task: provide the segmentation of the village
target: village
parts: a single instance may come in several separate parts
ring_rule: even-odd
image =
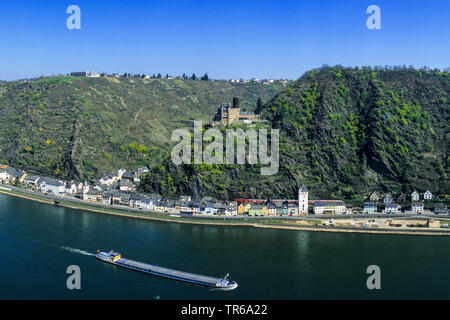
[[[188,195],[181,196],[177,199],[169,199],[157,194],[145,194],[135,191],[143,175],[149,172],[149,167],[143,167],[129,172],[121,167],[117,172],[106,175],[93,184],[86,182],[58,180],[29,173],[8,165],[0,165],[0,184],[13,186],[55,197],[79,199],[87,203],[92,203],[137,209],[146,211],[185,215],[245,216],[255,217],[278,216],[303,216],[310,215],[326,217],[328,215],[373,214],[409,214],[413,215],[424,214],[449,215],[449,210],[443,201],[433,201],[433,193],[428,189],[421,195],[416,189],[407,197],[402,193],[395,197],[390,193],[374,192],[368,196],[362,207],[355,206],[340,200],[310,200],[307,185],[302,184],[298,190],[298,199],[249,199],[237,198],[232,201],[223,201],[208,196],[201,199],[193,199]],[[399,203],[408,204],[404,209]],[[436,204],[434,206],[426,205],[428,202]]]
[[[154,79],[179,80],[190,80],[213,81],[220,81],[209,77],[207,73],[201,77],[197,77],[194,73],[192,76],[187,76],[186,74],[175,76],[167,74],[164,76],[160,73],[151,75],[141,74],[134,74],[126,73],[122,74],[114,73],[110,73],[110,74],[102,72],[102,73],[95,71],[78,71],[74,72],[70,72],[65,75],[72,77],[77,77],[98,78],[102,77],[125,78],[131,78]],[[247,79],[240,78],[238,79],[230,79],[226,81],[235,84],[250,84],[248,83],[267,85],[275,83],[279,83],[284,85],[288,84],[292,80],[284,79],[272,79],[274,78],[264,79],[255,78]],[[57,76],[65,76],[64,74],[60,74]],[[56,75],[49,75],[54,77]],[[25,82],[27,80],[22,80]]]

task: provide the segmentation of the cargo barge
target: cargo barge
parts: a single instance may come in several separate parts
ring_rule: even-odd
[[[143,272],[158,276],[195,284],[211,287],[231,290],[236,288],[238,286],[236,282],[228,280],[228,273],[225,277],[221,278],[212,277],[189,273],[140,262],[128,259],[122,257],[120,253],[111,251],[107,252],[99,252],[96,254],[96,258],[103,261],[126,268]]]

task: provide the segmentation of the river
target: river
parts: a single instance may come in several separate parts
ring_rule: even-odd
[[[0,194],[0,299],[450,299],[450,281],[447,274],[450,263],[450,238],[438,236],[387,235],[295,231],[232,226],[206,226],[141,220],[58,207]],[[126,258],[190,272],[219,277],[228,273],[240,286],[232,291],[216,290],[157,277],[100,262],[93,256],[98,249],[119,251]],[[81,271],[81,290],[67,290],[66,281],[69,276],[65,271],[69,265],[78,265]],[[365,272],[369,265],[378,265],[381,271],[381,290],[369,290],[365,283],[370,275]]]

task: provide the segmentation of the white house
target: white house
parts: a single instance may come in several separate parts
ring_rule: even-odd
[[[237,202],[233,201],[231,201],[226,203],[227,207],[225,211],[225,214],[231,216],[236,216],[237,214]]]
[[[6,169],[9,175],[9,182],[13,182],[17,181],[22,184],[26,176],[25,172],[10,166],[7,166]]]
[[[365,202],[364,204],[363,213],[376,213],[377,211],[377,206],[376,202]]]
[[[314,214],[342,214],[346,212],[346,207],[344,202],[339,200],[317,200],[319,201],[314,201]],[[300,212],[299,212],[299,214],[305,214]]]
[[[141,175],[140,175],[136,173],[133,179],[133,181],[136,185],[137,184],[141,182]]]
[[[87,201],[96,202],[101,202],[102,200],[102,196],[103,192],[95,189],[93,189],[83,193],[83,200]]]
[[[197,202],[190,202],[191,210],[192,213],[194,214],[198,214],[200,210],[199,206]]]
[[[412,194],[411,193],[411,197],[412,201],[419,201],[420,196],[418,192],[416,191],[418,190],[414,190]]]
[[[167,209],[167,202],[161,199],[157,201],[154,205],[154,210],[162,212],[165,212]]]
[[[308,214],[308,190],[305,184],[303,183],[300,187],[298,191],[298,214]]]
[[[288,213],[288,215],[298,215],[298,206],[293,203],[288,203],[287,207]]]
[[[102,204],[111,204],[112,202],[112,194],[108,192],[104,192],[106,193],[103,193],[102,198]]]
[[[427,190],[424,194],[424,199],[427,200],[431,200],[433,196],[430,190]]]
[[[442,204],[438,205],[436,205],[434,209],[434,213],[437,214],[447,214],[448,212],[447,206]]]
[[[72,182],[67,183],[65,187],[65,193],[68,194],[72,194],[76,193],[80,190],[82,189],[82,184],[74,181],[70,181]]]
[[[80,192],[84,193],[82,194],[89,192],[90,188],[89,184],[86,182],[82,185],[82,189],[78,191]]]
[[[269,199],[263,204],[263,208],[265,207],[267,211],[269,216],[275,216],[277,213],[277,207],[275,203]]]
[[[0,168],[0,182],[5,182],[5,181],[10,179],[10,176],[6,168],[6,167],[4,168]]]
[[[129,206],[132,207],[137,208],[141,208],[141,203],[143,199],[143,196],[136,194],[132,194],[130,197]]]
[[[84,186],[82,182],[77,181],[73,181],[73,183],[74,183],[76,187],[76,191],[74,192],[81,192],[82,194]]]
[[[121,167],[118,171],[117,175],[118,179],[121,179],[122,175],[126,172],[126,169],[122,168]]]
[[[48,178],[42,178],[39,182],[39,187],[42,193],[51,193],[57,195],[59,195],[64,194],[65,190],[66,192],[65,183],[52,179]]]
[[[112,175],[108,175],[106,176],[101,178],[99,181],[101,184],[109,186],[113,184],[115,180],[115,177]]]
[[[155,208],[155,204],[157,201],[156,199],[148,198],[149,197],[144,197],[141,201],[141,208],[149,210],[154,210]]]
[[[384,198],[384,203],[387,204],[391,204],[393,199],[393,197],[391,193],[387,193]]]
[[[385,205],[385,210],[384,208],[383,213],[389,214],[394,213],[399,213],[401,208],[399,204],[395,203],[389,203]]]
[[[37,186],[40,178],[37,176],[30,175],[32,176],[27,176],[24,180],[24,182],[27,186],[32,187],[33,187]]]
[[[423,213],[424,209],[424,205],[423,202],[412,202],[411,209],[412,212],[415,213]]]
[[[180,201],[185,202],[191,202],[192,200],[191,196],[185,195],[181,195],[179,198]]]
[[[175,208],[177,208],[180,212],[185,213],[191,213],[192,211],[192,207],[188,204],[190,203],[179,199],[175,201]]]
[[[119,187],[120,191],[124,191],[126,192],[134,190],[134,185],[130,182],[127,180],[120,180],[120,185]]]

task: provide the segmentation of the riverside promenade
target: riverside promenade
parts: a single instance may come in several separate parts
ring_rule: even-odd
[[[0,185],[0,193],[23,198],[48,204],[75,209],[134,218],[171,222],[212,225],[243,226],[289,230],[337,232],[404,234],[419,235],[450,235],[450,229],[438,228],[418,228],[412,227],[406,228],[384,227],[370,227],[323,225],[322,222],[334,220],[350,220],[354,219],[360,222],[371,219],[392,219],[437,220],[450,221],[450,215],[420,214],[421,215],[408,214],[382,214],[382,213],[370,214],[311,215],[291,216],[261,216],[257,217],[247,216],[223,216],[200,214],[186,216],[151,210],[145,210],[119,205],[109,205],[82,200],[74,197],[50,195],[31,190],[8,185]]]

